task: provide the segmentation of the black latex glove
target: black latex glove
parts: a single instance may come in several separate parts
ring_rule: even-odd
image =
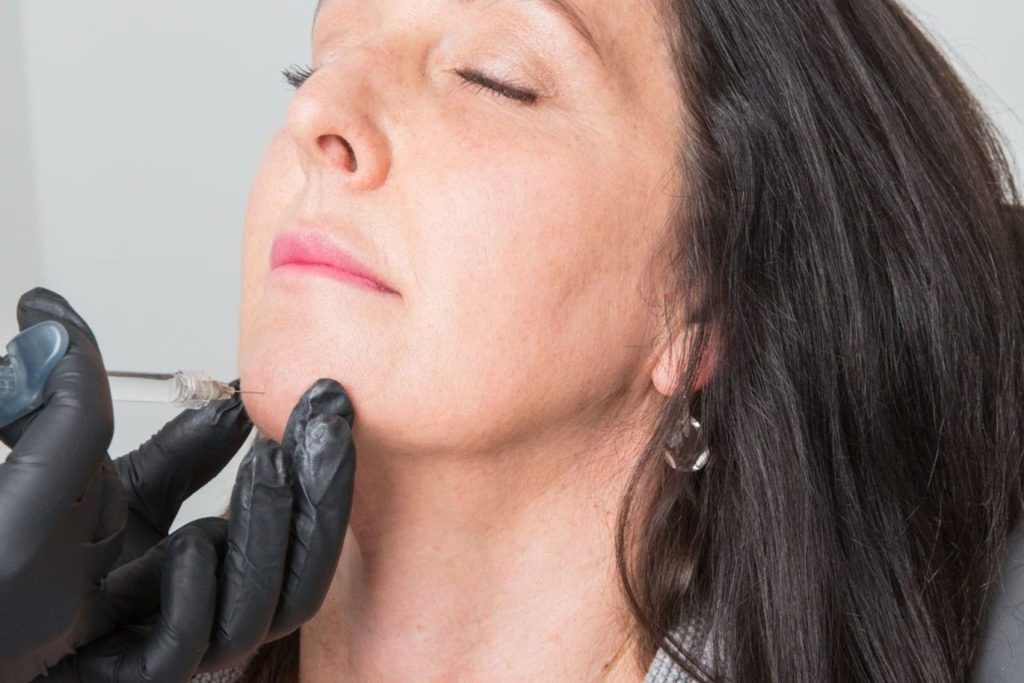
[[[243,443],[252,426],[237,399],[212,403],[201,411],[187,411],[142,447],[112,464],[107,451],[113,432],[113,415],[106,372],[93,332],[61,296],[38,287],[19,298],[17,314],[21,330],[48,319],[62,323],[70,335],[69,349],[46,383],[44,406],[1,430],[0,439],[13,449],[0,474],[0,682],[19,683],[29,680],[83,644],[109,632],[133,605],[122,602],[123,586],[103,579],[109,571],[136,558],[164,536],[182,501],[224,467]],[[150,633],[150,640],[135,642],[135,648],[121,653],[125,663],[138,663],[137,670],[126,666],[119,681],[176,682],[200,661],[195,644],[178,639],[178,628],[190,615],[168,614]],[[205,576],[206,568],[181,559],[195,553],[182,539],[168,558],[168,576],[188,584]]]
[[[14,449],[0,468],[0,681],[16,683],[28,680],[94,635],[99,625],[100,581],[121,552],[126,507],[123,493],[107,452],[114,428],[109,388],[93,335],[71,321],[67,326],[71,342],[66,355],[57,365],[45,386],[44,407],[1,430],[0,438]],[[19,299],[18,318],[21,329],[50,316],[31,307],[50,307],[47,298],[34,290]]]
[[[39,682],[112,682],[172,679],[141,677],[138,660],[125,661],[124,652],[139,652],[140,644],[149,643],[149,666],[166,666],[178,653],[182,640],[192,644],[195,658],[206,653],[195,672],[225,669],[241,663],[261,645],[292,633],[319,610],[328,591],[339,560],[351,508],[355,468],[355,450],[350,428],[355,414],[345,389],[334,380],[321,379],[308,389],[291,413],[282,444],[263,438],[257,439],[240,464],[227,519],[211,516],[184,525],[137,560],[112,572],[107,581],[108,593],[124,623],[120,631],[86,646]],[[153,635],[170,618],[178,640],[161,644]]]

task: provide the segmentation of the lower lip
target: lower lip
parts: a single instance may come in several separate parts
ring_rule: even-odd
[[[277,266],[272,272],[282,274],[288,273],[323,276],[336,281],[353,285],[360,288],[378,293],[390,294],[391,290],[384,288],[372,281],[343,270],[331,266],[320,264],[288,263]]]

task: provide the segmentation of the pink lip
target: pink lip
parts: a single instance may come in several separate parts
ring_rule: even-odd
[[[382,281],[377,274],[332,242],[324,233],[308,230],[281,233],[274,239],[270,257],[272,270],[284,269],[305,271],[330,277],[376,291],[388,293],[398,293]]]

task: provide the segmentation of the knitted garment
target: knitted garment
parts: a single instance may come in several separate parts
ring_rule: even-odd
[[[200,674],[194,676],[190,679],[191,683],[233,683],[239,679],[244,671],[245,664],[241,666],[230,669]]]
[[[679,667],[672,659],[666,650],[668,644],[658,649],[651,665],[647,672],[643,683],[693,683],[694,679]],[[699,649],[701,653],[702,663],[706,668],[711,668],[711,638],[705,638],[701,648],[701,632],[692,625],[678,625],[672,634],[687,650],[694,651]],[[672,647],[677,653],[679,649]]]
[[[693,683],[693,679],[675,664],[664,648],[659,648],[650,667],[647,672],[643,683]],[[245,664],[235,668],[214,672],[194,675],[191,679],[191,683],[235,683],[241,676],[244,671]],[[674,632],[688,648],[695,644],[695,630],[681,627]]]

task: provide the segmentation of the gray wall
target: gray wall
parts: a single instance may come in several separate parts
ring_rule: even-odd
[[[0,346],[17,331],[14,312],[17,296],[34,285],[44,285],[66,296],[96,332],[108,369],[158,371],[199,368],[227,381],[236,377],[237,312],[240,287],[239,244],[248,185],[273,131],[282,121],[292,91],[279,74],[287,64],[309,62],[309,33],[314,3],[199,2],[149,3],[109,0],[82,3],[51,0],[0,0],[0,49],[4,50],[0,86],[4,153],[0,162],[0,243],[5,265],[16,264],[14,272],[0,267]],[[171,407],[115,403],[116,430],[110,453],[116,457],[139,444],[177,413]],[[188,502],[177,523],[220,511],[227,503],[239,457],[210,486]]]
[[[40,262],[32,178],[33,168],[29,143],[29,119],[25,93],[20,6],[11,0],[0,0],[0,91],[3,95],[0,106],[0,258],[0,348],[17,332],[17,325],[9,301],[10,293],[29,290],[39,278]]]
[[[313,3],[201,2],[194,0],[158,4],[111,0],[83,3],[52,0],[0,0],[0,248],[5,259],[0,270],[0,336],[3,344],[16,330],[13,313],[18,294],[39,283],[66,295],[97,333],[108,369],[161,371],[201,367],[224,379],[234,379],[239,269],[239,244],[247,186],[273,130],[282,122],[290,92],[278,74],[287,63],[308,63],[308,37]],[[1018,159],[1024,154],[1024,82],[1017,68],[1024,60],[1024,5],[1018,0],[913,0],[909,4],[940,36],[1013,145]],[[176,413],[171,408],[117,404],[113,456],[131,449]],[[222,475],[187,504],[176,524],[218,511],[227,503],[238,457]]]

